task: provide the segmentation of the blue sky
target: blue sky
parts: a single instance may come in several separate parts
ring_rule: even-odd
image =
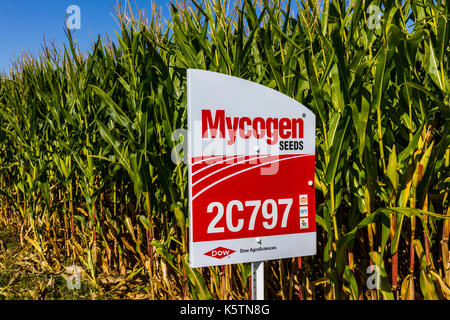
[[[74,36],[82,51],[86,52],[92,46],[92,39],[97,39],[99,34],[104,37],[108,34],[114,41],[115,37],[114,30],[119,30],[113,12],[117,0],[0,0],[0,74],[8,72],[11,61],[19,56],[21,52],[25,51],[37,56],[45,40],[48,44],[53,40],[58,47],[67,43],[67,38],[65,33],[66,17],[67,8],[72,5],[77,5],[81,11],[81,29],[74,32]],[[151,0],[130,0],[130,4],[136,5],[147,13],[146,16],[150,18]],[[162,11],[163,16],[167,17],[169,13],[169,0],[155,0],[156,4]],[[127,0],[120,0],[123,4]],[[291,2],[295,8],[295,1]]]
[[[117,0],[0,0],[0,73],[8,70],[13,57],[18,57],[23,50],[37,55],[42,47],[44,36],[47,42],[53,41],[58,45],[67,44],[66,36],[64,29],[66,22],[66,10],[71,5],[78,5],[81,11],[81,30],[75,30],[74,36],[83,51],[88,50],[92,43],[92,38],[96,39],[99,33],[103,36],[108,35],[115,39],[114,30],[119,30],[114,18],[113,9]],[[136,3],[138,7],[148,12],[151,10],[151,0],[130,0],[132,4]],[[165,0],[156,0],[157,5],[163,10],[163,15],[167,15],[169,2]]]

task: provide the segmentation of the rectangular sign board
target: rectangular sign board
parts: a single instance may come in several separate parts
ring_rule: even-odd
[[[315,115],[300,103],[270,88],[242,79],[213,72],[189,69],[187,75],[189,202],[189,248],[190,266],[197,267],[242,263],[311,255],[316,254],[316,231],[314,185],[315,151]]]

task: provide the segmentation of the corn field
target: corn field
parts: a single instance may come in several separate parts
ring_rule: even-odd
[[[242,264],[194,269],[188,265],[188,193],[186,164],[172,162],[172,151],[183,139],[174,135],[175,130],[186,127],[186,69],[191,68],[209,70],[239,77],[273,88],[304,104],[316,114],[316,164],[317,256],[267,261],[265,272],[266,299],[320,299],[371,300],[450,299],[450,262],[449,258],[450,212],[449,206],[450,164],[450,40],[450,0],[367,0],[281,1],[277,0],[193,1],[186,3],[173,3],[167,23],[154,9],[149,17],[117,4],[116,11],[119,30],[112,41],[97,39],[88,53],[82,53],[68,30],[69,45],[60,48],[46,44],[37,58],[26,54],[11,66],[11,74],[0,79],[0,228],[14,228],[22,244],[32,246],[38,257],[56,271],[72,264],[83,266],[90,284],[101,288],[100,278],[106,275],[121,275],[125,280],[145,279],[148,297],[152,299],[249,299],[250,264]],[[381,276],[375,286],[369,286],[373,269]],[[379,7],[382,14],[378,24],[371,9]]]

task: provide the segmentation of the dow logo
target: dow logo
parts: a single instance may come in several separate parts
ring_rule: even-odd
[[[230,255],[236,251],[222,247],[218,247],[208,252],[204,253],[206,255],[214,258],[221,259],[225,257]]]

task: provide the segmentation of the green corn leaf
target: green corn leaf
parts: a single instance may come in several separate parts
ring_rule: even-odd
[[[427,71],[429,75],[433,81],[441,90],[445,92],[444,82],[445,83],[446,82],[445,75],[445,74],[440,72],[440,68],[439,63],[435,55],[433,46],[432,45],[431,40],[427,43],[425,43],[425,59],[427,63],[426,65],[428,66]]]
[[[347,128],[351,118],[347,115],[339,121],[339,128],[336,133],[336,137],[339,139],[332,145],[331,150],[330,163],[329,163],[326,171],[325,180],[327,183],[331,183],[335,178],[339,161],[341,160],[341,153],[344,140],[346,136]]]
[[[145,215],[141,215],[140,214],[139,219],[143,225],[146,230],[149,230],[149,223],[147,217]]]
[[[379,219],[385,220],[385,224],[389,224],[389,217],[384,213],[382,209],[378,209],[368,215],[358,223],[358,225],[352,230],[339,239],[336,246],[336,265],[338,274],[342,274],[345,269],[345,251],[348,243],[353,240],[359,230],[366,227],[370,224],[375,223]]]
[[[174,208],[174,212],[178,226],[179,226],[183,233],[185,232],[186,224],[186,219],[184,213],[181,209],[181,205],[182,204],[178,203],[177,204]]]
[[[173,269],[176,272],[181,276],[182,272],[178,266],[177,268],[176,260],[172,253],[169,252],[164,244],[159,241],[155,240],[154,239],[151,243],[152,246],[155,247],[157,253],[161,255],[163,258]]]
[[[431,277],[427,274],[426,270],[422,269],[421,268],[419,282],[421,291],[426,301],[427,300],[439,300],[438,295],[437,296],[435,285]]]
[[[387,175],[389,180],[392,187],[391,200],[394,202],[397,191],[399,183],[399,179],[398,166],[397,157],[396,146],[394,145],[390,153],[389,158],[387,169]]]
[[[330,230],[327,225],[325,221],[321,216],[317,215],[316,216],[316,222],[328,233],[330,233]]]
[[[346,266],[345,268],[344,277],[348,282],[349,284],[350,296],[352,300],[358,300],[359,297],[357,280],[356,279],[352,271],[349,266]]]
[[[369,254],[372,260],[376,266],[377,266],[380,273],[380,290],[384,300],[394,300],[394,295],[391,289],[388,279],[383,260],[381,255],[377,252],[372,251]]]

